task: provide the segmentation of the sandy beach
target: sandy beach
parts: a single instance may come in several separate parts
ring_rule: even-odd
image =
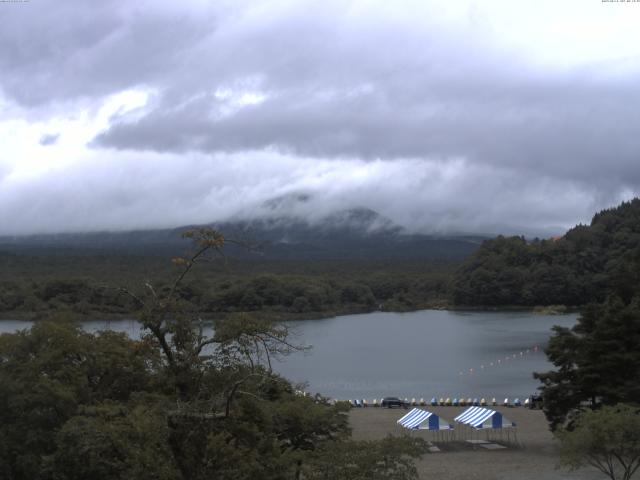
[[[595,469],[590,468],[572,472],[557,468],[558,459],[557,446],[549,430],[542,411],[523,408],[494,407],[507,418],[517,424],[517,443],[511,435],[508,443],[506,436],[494,442],[507,447],[503,449],[487,450],[465,442],[467,435],[458,435],[465,437],[452,442],[432,441],[442,451],[435,453],[428,453],[416,462],[422,479],[454,480],[460,479],[505,480],[509,479],[528,480],[599,480],[607,478]],[[353,438],[357,440],[369,440],[382,438],[389,434],[400,435],[407,431],[400,428],[395,422],[408,411],[401,409],[370,408],[354,408],[350,413],[350,423],[353,430]],[[433,412],[453,424],[453,418],[463,411],[464,407],[434,407],[428,406],[423,408]],[[428,440],[434,438],[432,433],[424,431],[417,431],[412,433]],[[484,439],[484,433],[478,437]]]

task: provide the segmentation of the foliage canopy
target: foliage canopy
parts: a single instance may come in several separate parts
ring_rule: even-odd
[[[585,308],[576,325],[571,329],[556,327],[546,350],[548,358],[555,365],[556,370],[533,375],[543,382],[542,391],[545,413],[553,429],[563,424],[584,405],[596,406],[601,404],[612,405],[622,402],[637,402],[640,397],[640,330],[640,297],[634,297],[628,304],[615,295],[602,304],[593,304]]]
[[[640,259],[640,199],[636,198],[617,207],[597,213],[589,226],[579,225],[569,230],[563,237],[545,240],[526,241],[523,237],[499,237],[484,242],[480,248],[461,265],[454,275],[451,291],[453,302],[460,305],[519,305],[523,306],[552,305],[579,306],[594,302],[601,302],[614,291],[627,302],[640,285],[640,271],[636,267]]]
[[[330,464],[340,479],[362,478],[358,472],[369,471],[369,478],[382,478],[383,472],[398,472],[397,478],[417,478],[410,459],[424,452],[424,443],[418,440],[391,440],[361,444],[351,441],[345,405],[332,405],[320,396],[313,397],[297,395],[294,386],[271,370],[271,359],[301,347],[291,343],[285,326],[247,316],[229,316],[216,323],[214,337],[203,335],[202,321],[180,293],[181,285],[194,266],[222,247],[226,240],[216,231],[200,230],[189,234],[196,244],[193,254],[175,263],[179,273],[162,289],[147,281],[141,289],[120,289],[137,307],[145,333],[139,341],[108,331],[89,334],[73,323],[60,318],[35,324],[30,330],[0,335],[0,477],[12,480],[53,479],[155,479],[159,480],[254,479],[276,480],[310,478]],[[371,457],[359,451],[362,447],[383,453],[384,462],[371,462]],[[348,462],[341,466],[335,464],[336,457]]]
[[[606,406],[594,411],[586,411],[579,416],[571,429],[562,429],[556,434],[561,444],[561,464],[576,469],[586,464],[593,466],[613,480],[629,480],[640,467],[640,412],[638,408],[623,404],[614,407]]]

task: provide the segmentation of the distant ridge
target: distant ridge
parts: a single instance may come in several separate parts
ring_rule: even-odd
[[[258,246],[250,252],[236,248],[230,247],[227,253],[244,258],[262,258],[276,260],[343,260],[348,259],[371,260],[395,259],[460,260],[471,254],[486,237],[476,236],[441,236],[404,233],[404,229],[371,209],[355,208],[336,211],[312,221],[308,221],[298,217],[282,215],[250,220],[219,222],[206,225],[222,231],[227,237],[241,239]],[[120,253],[163,256],[180,254],[189,247],[189,242],[180,237],[183,232],[198,225],[188,225],[180,228],[115,232],[71,233],[0,237],[0,251],[10,252],[62,251],[73,250],[86,253],[116,251]],[[278,211],[280,205],[268,205]]]

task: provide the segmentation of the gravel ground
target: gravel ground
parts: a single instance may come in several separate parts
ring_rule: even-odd
[[[421,479],[455,480],[459,479],[506,480],[512,479],[525,480],[602,480],[607,478],[595,469],[589,468],[574,472],[558,469],[557,447],[541,411],[522,408],[512,408],[494,407],[507,418],[517,424],[517,443],[511,434],[508,442],[506,436],[493,442],[506,446],[506,449],[490,450],[473,446],[464,441],[471,436],[458,430],[456,441],[435,441],[430,431],[415,431],[411,433],[432,441],[443,451],[425,454],[417,463]],[[369,408],[352,409],[350,416],[350,423],[353,430],[353,438],[357,440],[369,440],[382,438],[388,434],[399,435],[407,431],[400,428],[395,422],[407,412],[402,409]],[[421,407],[435,413],[452,424],[454,418],[466,408],[463,407]],[[472,438],[485,439],[485,433],[476,434]]]

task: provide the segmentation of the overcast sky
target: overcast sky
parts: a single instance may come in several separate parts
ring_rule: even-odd
[[[169,227],[234,218],[292,215],[313,220],[340,209],[369,207],[412,231],[431,233],[553,233],[591,218],[594,212],[640,194],[640,2],[604,2],[600,0],[412,1],[256,1],[98,1],[31,0],[23,3],[0,1],[0,234]]]

